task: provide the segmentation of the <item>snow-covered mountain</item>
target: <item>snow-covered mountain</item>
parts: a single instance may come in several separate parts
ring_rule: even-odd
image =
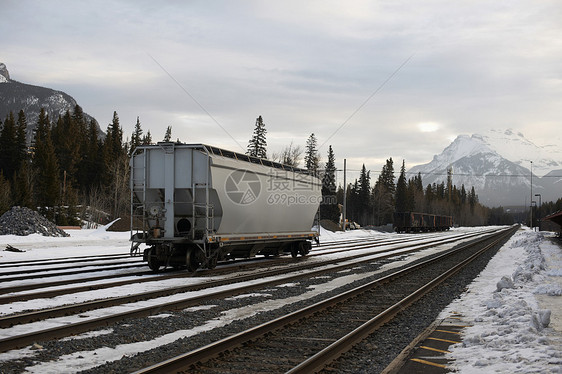
[[[505,158],[523,167],[530,168],[531,160],[533,163],[533,174],[544,176],[553,170],[562,169],[562,148],[558,145],[554,145],[538,146],[529,140],[525,138],[523,134],[519,132],[514,132],[511,128],[504,131],[494,130],[490,130],[482,136],[483,142]]]
[[[39,116],[40,109],[44,107],[51,121],[57,121],[58,117],[64,115],[67,110],[72,112],[77,104],[74,98],[63,92],[44,87],[25,84],[11,79],[5,64],[0,63],[0,119],[2,122],[11,111],[16,118],[19,111],[23,109],[26,115],[27,122],[28,126],[27,131],[27,140],[30,141]],[[85,119],[89,123],[93,118],[84,112]],[[98,127],[101,135],[101,130],[98,123]]]
[[[421,173],[424,185],[444,182],[447,177],[447,171],[452,167],[453,177],[453,184],[459,187],[464,184],[467,189],[474,186],[481,203],[488,206],[520,206],[529,205],[531,200],[531,160],[533,165],[532,190],[533,200],[539,199],[534,194],[541,194],[542,201],[552,201],[562,197],[562,178],[555,178],[562,175],[562,159],[559,153],[549,152],[553,147],[539,147],[527,140],[521,133],[514,133],[511,129],[503,132],[491,131],[485,135],[460,135],[440,154],[435,156],[430,163],[413,167],[408,172],[414,174]]]

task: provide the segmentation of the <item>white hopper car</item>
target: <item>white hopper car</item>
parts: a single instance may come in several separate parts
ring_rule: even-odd
[[[131,159],[131,255],[141,255],[139,245],[144,242],[147,246],[142,254],[149,267],[156,272],[162,266],[187,267],[190,272],[200,267],[214,268],[219,260],[241,257],[251,257],[257,254],[275,255],[286,253],[306,255],[310,251],[312,239],[318,241],[318,232],[312,229],[321,199],[321,181],[304,170],[202,144],[186,144],[165,142],[154,145],[141,146],[136,149]]]

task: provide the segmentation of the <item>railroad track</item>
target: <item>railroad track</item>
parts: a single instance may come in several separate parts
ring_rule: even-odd
[[[309,373],[325,368],[338,357],[428,292],[514,232],[513,228],[473,243],[463,245],[424,262],[414,265],[367,284],[224,339],[141,370],[136,374],[180,372],[184,371],[206,373],[218,373],[229,371]]]
[[[235,287],[233,279],[227,279],[220,282],[213,282],[203,285],[180,287],[164,290],[143,295],[133,295],[122,298],[95,301],[88,304],[75,305],[8,316],[1,319],[0,324],[3,328],[41,319],[79,313],[89,310],[136,301],[148,298],[160,297],[181,292],[187,292],[204,287],[216,290],[198,298],[190,297],[149,307],[132,308],[128,312],[117,313],[106,317],[94,318],[65,325],[60,327],[35,331],[28,334],[29,329],[36,330],[26,324],[22,330],[27,332],[17,334],[0,340],[0,352],[15,348],[22,347],[37,341],[62,337],[86,331],[96,327],[122,320],[126,318],[141,317],[157,313],[162,310],[176,309],[198,304],[205,300],[224,297],[230,295],[248,292],[253,289],[263,288],[267,281],[255,282],[251,285]],[[319,266],[317,264],[297,264],[304,266],[293,270],[298,270],[291,274],[286,274],[288,269],[278,269],[269,273],[262,272],[256,276],[260,278],[282,274],[286,275],[274,281],[280,283],[325,272],[352,267],[361,261],[370,262],[375,258],[372,252],[369,257],[364,254],[354,256],[355,262],[351,261],[350,258],[332,260],[333,265],[327,269],[324,263],[322,264],[324,268],[302,274],[298,273],[307,267]],[[433,239],[423,244],[408,248],[408,244],[394,247],[391,254],[376,255],[378,260],[385,257],[395,256],[437,245]],[[256,278],[255,273],[235,280],[239,283]],[[217,287],[225,285],[229,285],[228,290],[216,291]],[[455,237],[449,237],[444,242],[451,242],[461,238]],[[483,233],[474,233],[470,236],[480,235]],[[401,252],[397,247],[403,248]]]
[[[0,263],[0,268],[26,266],[37,264],[41,266],[54,264],[75,263],[82,260],[87,261],[98,261],[101,259],[127,259],[131,257],[130,255],[118,254],[107,254],[103,255],[90,255],[84,256],[62,257],[61,258],[44,260],[44,259],[21,261],[9,261]]]
[[[81,277],[77,279],[70,279],[19,285],[10,285],[6,287],[0,287],[0,295],[10,293],[10,296],[0,296],[0,305],[37,298],[55,297],[66,294],[103,289],[131,284],[176,278],[200,277],[209,276],[213,277],[238,271],[244,271],[276,265],[291,264],[295,263],[294,259],[287,257],[272,259],[268,260],[260,257],[249,261],[230,261],[222,264],[217,269],[200,271],[195,274],[189,273],[184,270],[179,272],[174,269],[167,269],[157,274],[151,271],[144,271],[128,273],[115,273],[99,276]],[[420,239],[409,236],[404,238],[375,239],[371,240],[351,240],[340,242],[328,242],[314,248],[308,257],[313,257],[360,249],[371,248],[398,243],[406,243]],[[123,277],[134,278],[120,281],[111,281],[93,284],[87,282],[98,282]],[[443,238],[443,235],[425,236],[424,239]],[[39,290],[35,293],[13,294],[21,291]],[[50,290],[45,290],[46,288],[64,286],[69,286],[62,289]],[[52,277],[65,275],[69,273],[54,273]],[[20,280],[35,279],[32,277],[24,277]],[[74,284],[79,284],[79,286],[70,286]],[[71,274],[82,274],[74,272]],[[0,286],[2,281],[0,278]]]
[[[57,259],[20,261],[7,262],[0,264],[0,269],[9,269],[2,272],[0,279],[0,284],[8,282],[31,280],[35,280],[39,278],[60,277],[72,275],[123,269],[140,267],[147,268],[146,264],[142,263],[140,257],[132,257],[129,255],[123,255],[115,254],[113,255],[87,256],[66,257]],[[45,281],[40,283],[5,287],[0,287],[0,294],[6,293],[10,293],[40,288],[65,285],[77,283],[76,279],[67,279],[69,280]],[[81,283],[115,277],[140,276],[154,274],[154,272],[147,270],[138,272],[122,274],[114,274],[99,276],[81,277],[78,282]],[[315,248],[334,246],[334,247],[351,246],[359,240],[346,240],[348,241],[326,242]],[[237,261],[227,261],[220,265],[247,262],[247,260],[239,260]],[[62,264],[70,264],[72,265],[60,267],[44,267],[52,265],[59,265]],[[166,269],[162,272],[173,271],[177,269]],[[221,270],[215,270],[214,274],[221,273]],[[97,267],[93,269],[82,269],[86,267]],[[200,271],[199,274],[205,274],[208,272]],[[121,267],[124,264],[134,264],[131,266],[126,265]],[[121,260],[116,262],[106,260]]]

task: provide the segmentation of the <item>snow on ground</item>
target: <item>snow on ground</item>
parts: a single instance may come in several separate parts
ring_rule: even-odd
[[[38,234],[34,234],[26,236],[6,235],[0,235],[0,248],[4,248],[9,244],[25,252],[20,252],[0,251],[0,263],[16,261],[25,261],[43,259],[53,259],[67,257],[112,254],[129,254],[131,245],[129,240],[130,236],[130,232],[109,232],[102,228],[93,230],[67,230],[71,237],[48,237]]]
[[[549,372],[562,374],[562,282],[562,248],[544,237],[553,234],[537,233],[527,230],[518,231],[498,253],[462,297],[451,304],[442,314],[443,318],[454,312],[462,312],[466,321],[474,325],[464,330],[463,343],[451,347],[454,366],[460,373],[484,372],[519,373]],[[0,236],[0,249],[9,244],[26,251],[21,253],[0,251],[0,263],[7,262],[97,254],[127,254],[130,248],[129,233],[108,232],[100,229],[94,230],[69,231],[71,238],[54,238],[32,235],[26,237]],[[179,331],[149,341],[88,352],[79,352],[49,363],[40,364],[28,368],[29,372],[65,372],[76,371],[101,364],[107,360],[119,359],[122,355],[149,349],[156,344],[163,344],[213,328],[226,325],[236,319],[247,318],[262,310],[269,310],[298,300],[265,300],[257,303],[254,308],[232,310],[217,319],[191,330]],[[397,237],[397,234],[360,230],[349,232],[331,233],[321,230],[321,240],[325,242],[352,239]],[[355,274],[349,275],[309,290],[308,297],[339,286],[342,282],[355,280]],[[11,357],[33,356],[33,350],[27,348],[0,354],[0,362]],[[506,288],[497,291],[498,283]]]
[[[554,236],[550,233],[539,233],[527,229],[518,231],[500,250],[462,297],[456,300],[442,312],[441,317],[445,318],[452,313],[461,313],[463,320],[472,325],[463,331],[462,342],[451,347],[449,357],[454,360],[453,367],[460,373],[484,372],[489,373],[562,373],[562,278],[562,247],[549,241],[545,236]]]

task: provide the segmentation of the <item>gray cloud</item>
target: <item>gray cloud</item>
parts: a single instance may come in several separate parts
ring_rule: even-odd
[[[234,149],[238,147],[167,74],[171,75],[244,147],[248,142],[257,115],[262,115],[268,128],[272,152],[292,142],[303,145],[309,134],[315,132],[321,145],[388,77],[408,56],[415,55],[330,141],[340,162],[346,156],[357,170],[363,159],[368,169],[379,170],[386,158],[405,159],[408,165],[427,162],[458,134],[481,132],[491,128],[514,128],[539,144],[560,144],[559,134],[562,75],[559,62],[562,58],[562,6],[557,2],[526,2],[493,3],[482,1],[464,3],[441,1],[406,2],[358,1],[349,2],[321,1],[304,2],[220,1],[161,2],[137,1],[46,2],[26,0],[4,4],[0,33],[3,37],[3,60],[15,80],[64,90],[76,98],[85,111],[95,116],[104,127],[116,109],[127,134],[131,133],[138,115],[144,128],[159,139],[168,125],[173,125],[173,136],[183,140],[209,143]],[[422,132],[418,125],[425,122],[436,123],[436,132]],[[162,71],[150,55],[167,70]]]

